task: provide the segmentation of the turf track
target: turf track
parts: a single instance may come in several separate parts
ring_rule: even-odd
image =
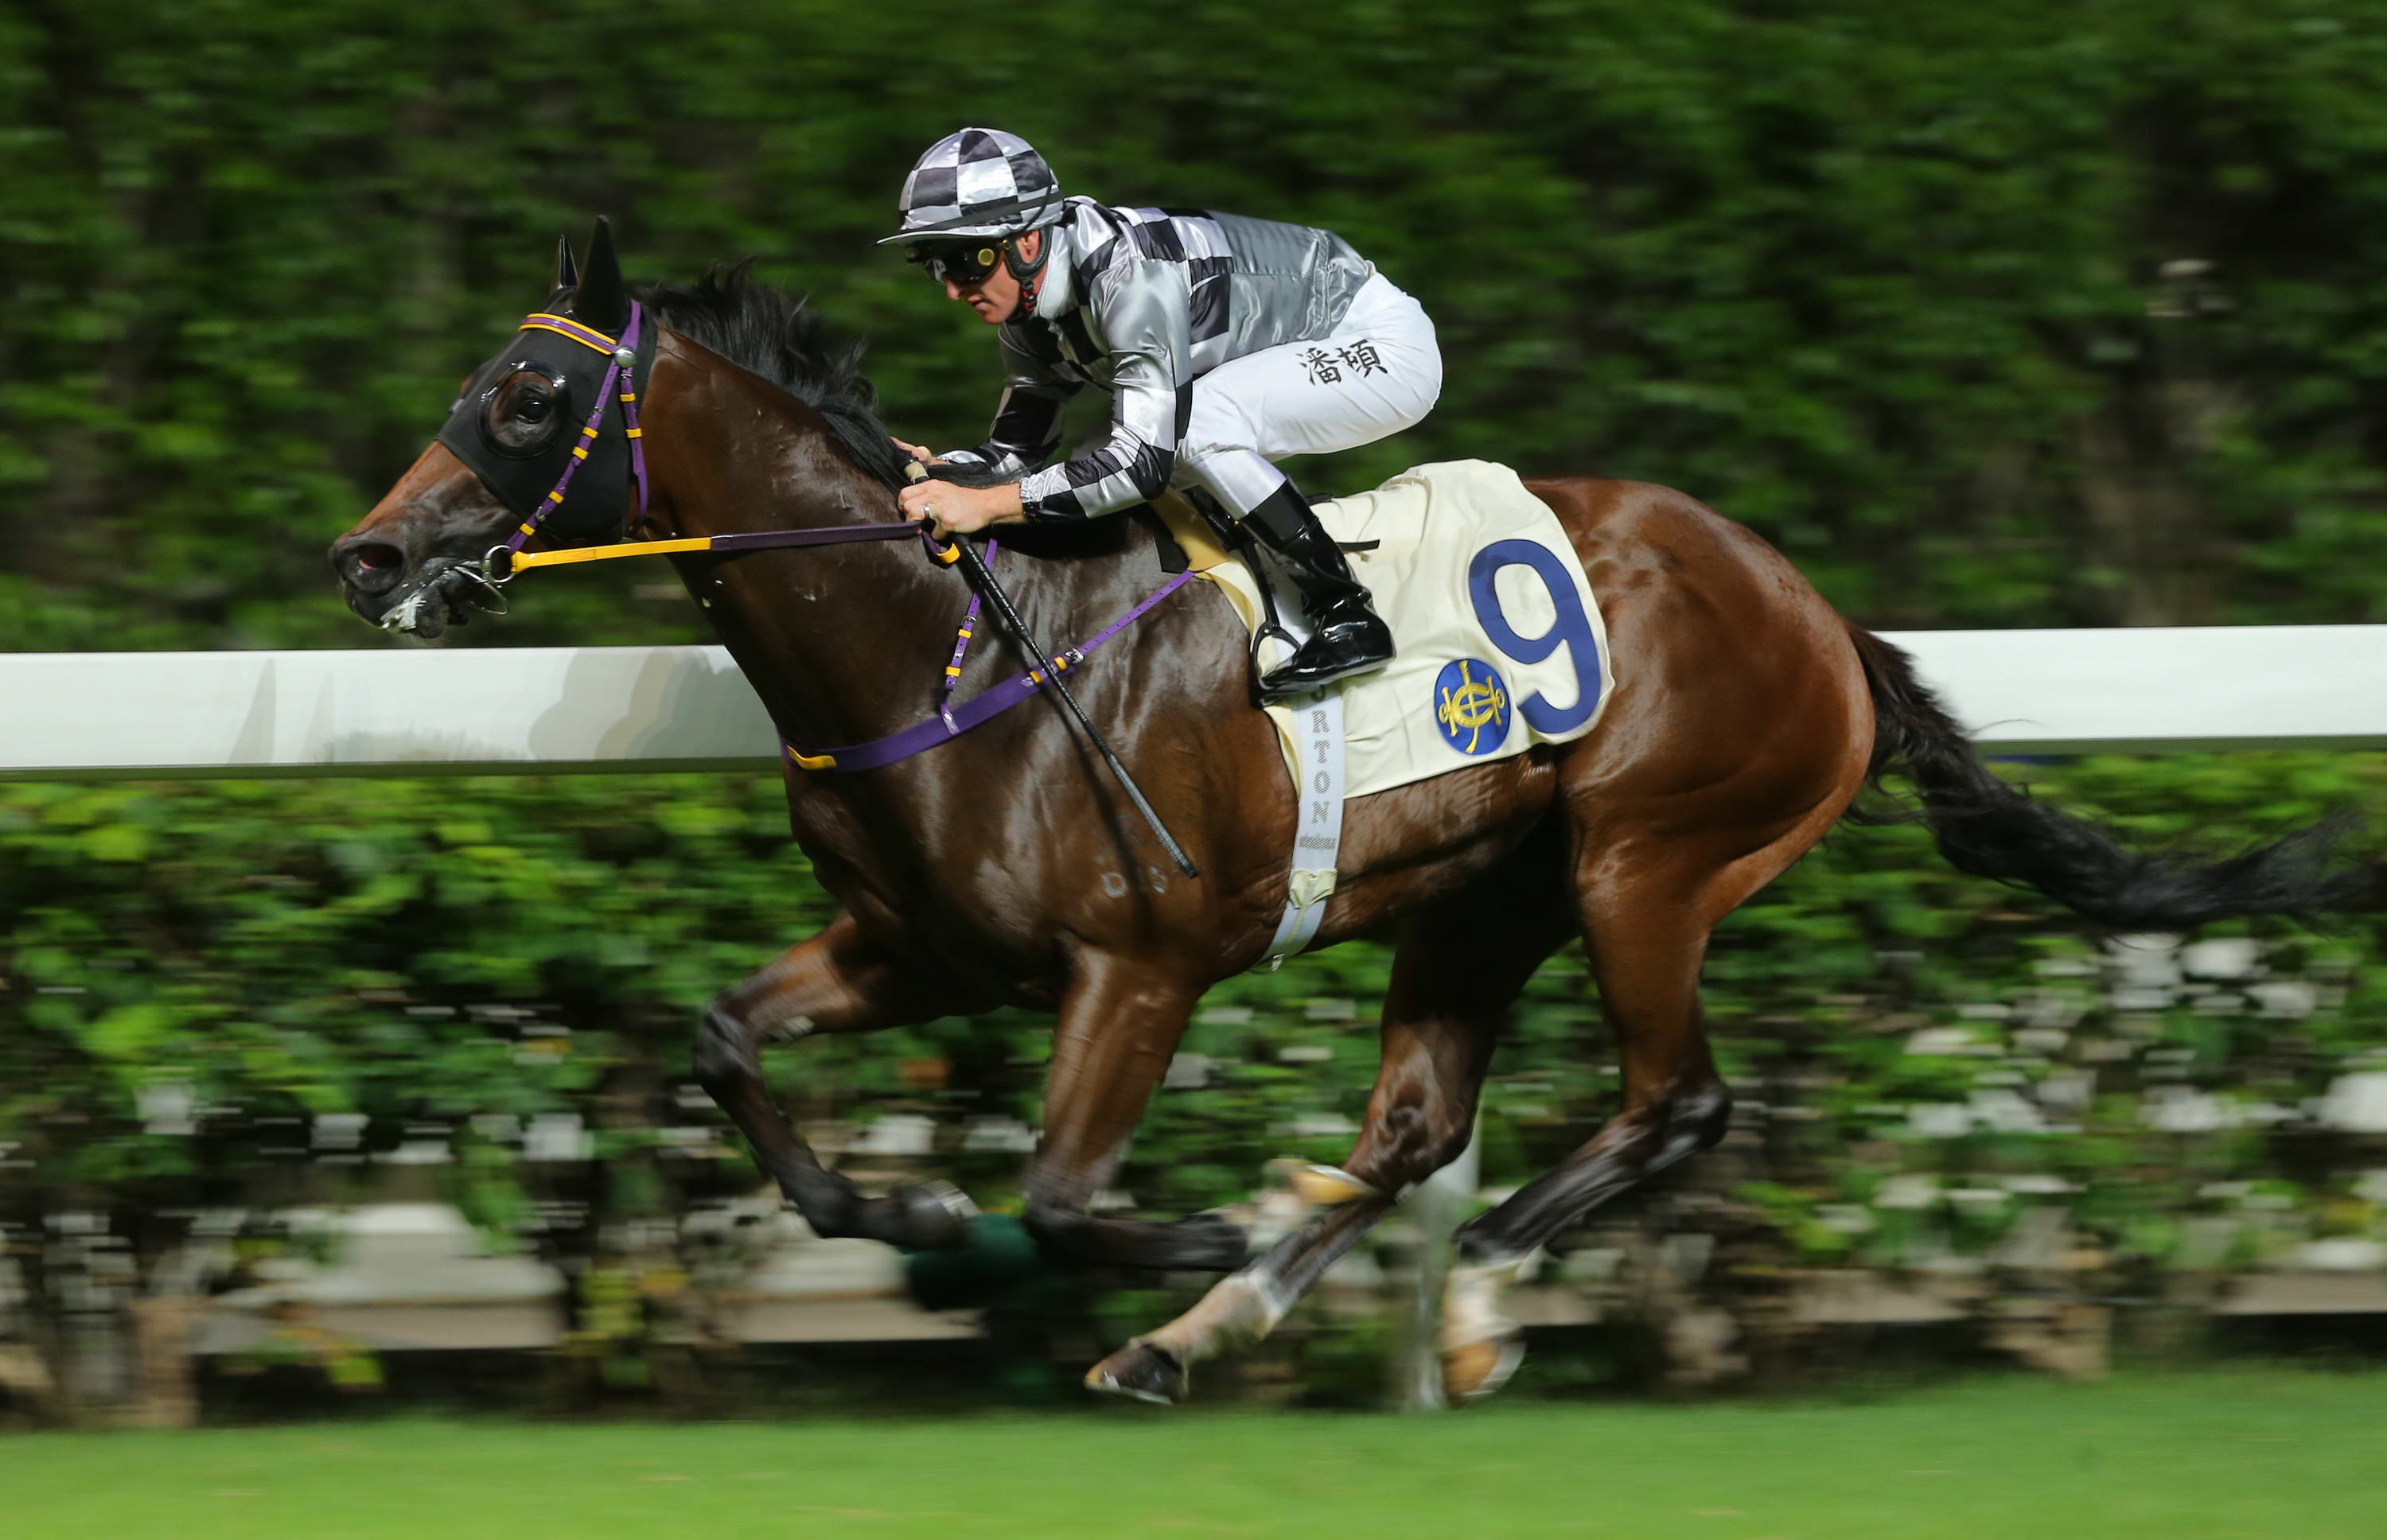
[[[612,1540],[618,1536],[998,1535],[1477,1536],[1689,1536],[1720,1540],[1925,1540],[1928,1537],[2376,1540],[2387,1534],[2387,1374],[2247,1371],[2133,1376],[2087,1388],[2011,1378],[1851,1401],[1812,1400],[1692,1406],[1514,1404],[1452,1417],[1153,1412],[1126,1407],[972,1420],[584,1425],[404,1420],[253,1431],[0,1436],[0,1533],[15,1540],[272,1540],[299,1536],[343,1540]]]

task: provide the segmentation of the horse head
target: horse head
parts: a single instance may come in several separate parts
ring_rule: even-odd
[[[606,221],[600,219],[584,265],[575,264],[568,240],[561,240],[545,306],[466,378],[436,440],[360,523],[333,544],[329,555],[351,609],[369,622],[426,637],[465,621],[473,609],[498,609],[504,556],[536,535],[553,547],[589,545],[621,539],[645,488],[635,400],[646,381],[659,328],[645,320],[625,287]]]

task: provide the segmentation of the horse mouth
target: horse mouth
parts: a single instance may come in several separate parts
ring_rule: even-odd
[[[474,612],[505,613],[502,593],[497,583],[489,578],[482,562],[451,556],[427,558],[416,574],[390,592],[378,614],[360,612],[384,629],[432,640],[443,635],[449,625],[466,625]]]

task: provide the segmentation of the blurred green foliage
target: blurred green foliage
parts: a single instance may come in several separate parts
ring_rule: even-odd
[[[1862,620],[1893,625],[2361,620],[2378,617],[2387,320],[2376,278],[2387,252],[2387,25],[2370,6],[2005,0],[1946,15],[1890,0],[1782,4],[1488,0],[1457,31],[1443,12],[1378,5],[1036,6],[961,35],[940,6],[591,0],[562,15],[474,5],[26,0],[0,14],[0,649],[372,645],[335,602],[318,553],[392,482],[433,431],[456,381],[539,296],[555,233],[612,214],[635,276],[684,281],[709,262],[750,254],[840,324],[873,336],[890,424],[907,437],[953,444],[978,433],[996,394],[991,341],[889,251],[876,248],[911,156],[962,120],[1008,125],[1044,148],[1068,187],[1116,201],[1206,205],[1336,227],[1428,306],[1450,362],[1443,403],[1421,429],[1307,473],[1320,491],[1352,490],[1411,462],[1460,456],[1666,481],[1759,527]],[[688,640],[701,625],[684,600],[633,596],[635,575],[586,574],[471,643]]]
[[[500,1230],[525,1214],[522,1127],[543,1114],[576,1114],[591,1136],[588,1200],[600,1218],[673,1212],[688,1193],[751,1187],[742,1156],[674,1142],[688,1117],[691,1028],[704,1001],[827,918],[768,776],[678,776],[0,787],[0,1208],[22,1221],[67,1204],[125,1211],[322,1194],[319,1117],[362,1116],[361,1154],[385,1154],[408,1136],[450,1148],[445,1190]],[[2206,1209],[2213,1182],[2277,1181],[2315,1221],[2360,1172],[2299,1114],[2182,1137],[2150,1121],[2151,1100],[2182,1090],[2296,1114],[2350,1066],[2387,1059],[2380,922],[2323,935],[2276,921],[2215,928],[2254,940],[2248,968],[2134,1003],[2087,926],[2037,897],[1960,877],[1914,825],[1843,831],[1722,928],[1706,973],[1709,1028],[1762,1149],[1742,1164],[1759,1199],[1812,1253],[1895,1256],[1919,1225],[1976,1252],[2002,1234],[2013,1205],[1956,1205],[1938,1190],[2048,1176],[2077,1187],[2078,1212],[2130,1247],[2163,1249],[2157,1220]],[[1340,1161],[1371,1085],[1386,948],[1364,941],[1222,983],[1209,995],[1117,1182],[1146,1211],[1181,1212],[1244,1198],[1272,1157]],[[952,1168],[991,1206],[1017,1191],[1017,1154],[953,1148],[978,1120],[1037,1121],[1049,1019],[1005,1012],[781,1050],[766,1061],[781,1094],[807,1119],[863,1124],[897,1110],[933,1117]],[[2041,793],[2113,814],[2141,843],[2226,847],[2343,806],[2379,805],[2387,764],[2376,756],[2274,753],[2087,761],[2039,773]],[[1528,987],[1497,1062],[1484,1131],[1487,1184],[1517,1183],[1560,1158],[1612,1111],[1616,1065],[1578,949],[1570,947]],[[1874,1231],[1816,1229],[1819,1214],[1874,1204]],[[2254,987],[2285,979],[2310,991],[2283,1011]],[[2044,1082],[2087,1074],[2073,1112]],[[1898,1176],[1928,1179],[1904,1201],[1881,1193]],[[2053,1111],[2001,1121],[2012,1099]]]

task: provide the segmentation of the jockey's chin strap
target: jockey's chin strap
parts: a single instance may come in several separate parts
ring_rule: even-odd
[[[1033,299],[1029,293],[1038,276],[1045,270],[1053,255],[1055,227],[1044,227],[1038,256],[1032,260],[1021,258],[1017,251],[1017,242],[1031,232],[1024,232],[1004,239],[1000,247],[1002,263],[1008,273],[1020,286],[1024,297]]]

